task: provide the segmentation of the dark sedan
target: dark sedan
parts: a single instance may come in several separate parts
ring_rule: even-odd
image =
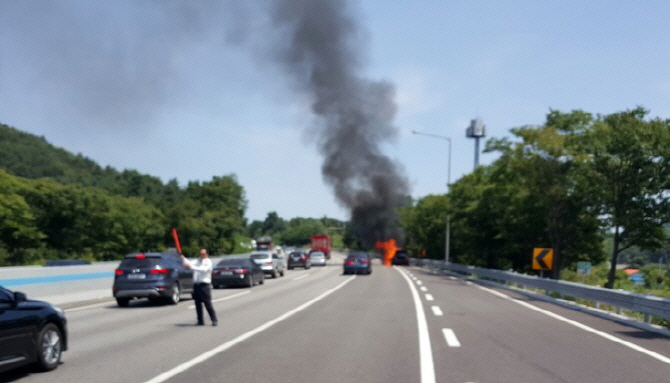
[[[216,288],[223,286],[230,286],[239,285],[252,287],[256,284],[264,284],[264,271],[260,266],[250,259],[246,258],[230,258],[221,260],[215,267],[212,272],[212,285]]]
[[[365,252],[351,252],[347,257],[344,262],[343,267],[343,274],[371,274],[372,271],[371,266],[371,260],[369,255]]]
[[[63,311],[45,302],[28,300],[25,294],[18,292],[13,292],[0,286],[0,373],[20,366],[34,363],[39,370],[46,371],[55,369],[60,362],[62,352],[67,350],[67,332],[66,319]]]
[[[290,270],[296,267],[302,267],[306,269],[311,268],[311,259],[306,252],[302,251],[295,251],[291,252],[288,258],[288,269]]]

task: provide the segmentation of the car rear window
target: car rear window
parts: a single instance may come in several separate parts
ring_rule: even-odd
[[[246,259],[225,259],[220,261],[217,265],[218,266],[247,266],[249,261]]]
[[[250,258],[253,259],[267,259],[271,257],[272,256],[268,253],[254,253],[256,254],[251,254]]]
[[[161,258],[151,258],[147,257],[142,259],[132,258],[126,258],[121,261],[120,268],[153,268],[160,264]]]

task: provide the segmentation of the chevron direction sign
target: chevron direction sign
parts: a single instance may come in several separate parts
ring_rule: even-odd
[[[537,270],[552,270],[553,262],[553,248],[534,248],[533,251],[532,265],[532,269]]]

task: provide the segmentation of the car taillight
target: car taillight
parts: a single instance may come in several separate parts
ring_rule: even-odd
[[[345,264],[350,265],[354,264],[354,261],[352,260],[346,260]]]
[[[306,260],[306,257],[304,255],[300,258],[304,261]]]
[[[143,254],[139,254],[134,257],[137,259],[144,259],[147,257]]]
[[[114,273],[116,277],[117,276],[122,276],[124,275],[124,271],[119,269],[116,269]]]
[[[170,269],[161,268],[159,269],[152,269],[149,273],[149,274],[154,275],[167,275],[172,270]]]
[[[364,264],[368,264],[369,262],[369,260],[367,259],[360,259],[359,261]]]
[[[236,274],[244,274],[248,273],[248,270],[244,269],[236,269],[232,271]]]

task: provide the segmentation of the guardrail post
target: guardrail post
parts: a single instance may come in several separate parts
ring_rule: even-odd
[[[600,309],[600,303],[599,301],[595,301],[594,303],[594,307],[597,309]]]
[[[643,319],[645,323],[650,323],[651,321],[651,315],[647,313],[644,313],[644,319]]]

